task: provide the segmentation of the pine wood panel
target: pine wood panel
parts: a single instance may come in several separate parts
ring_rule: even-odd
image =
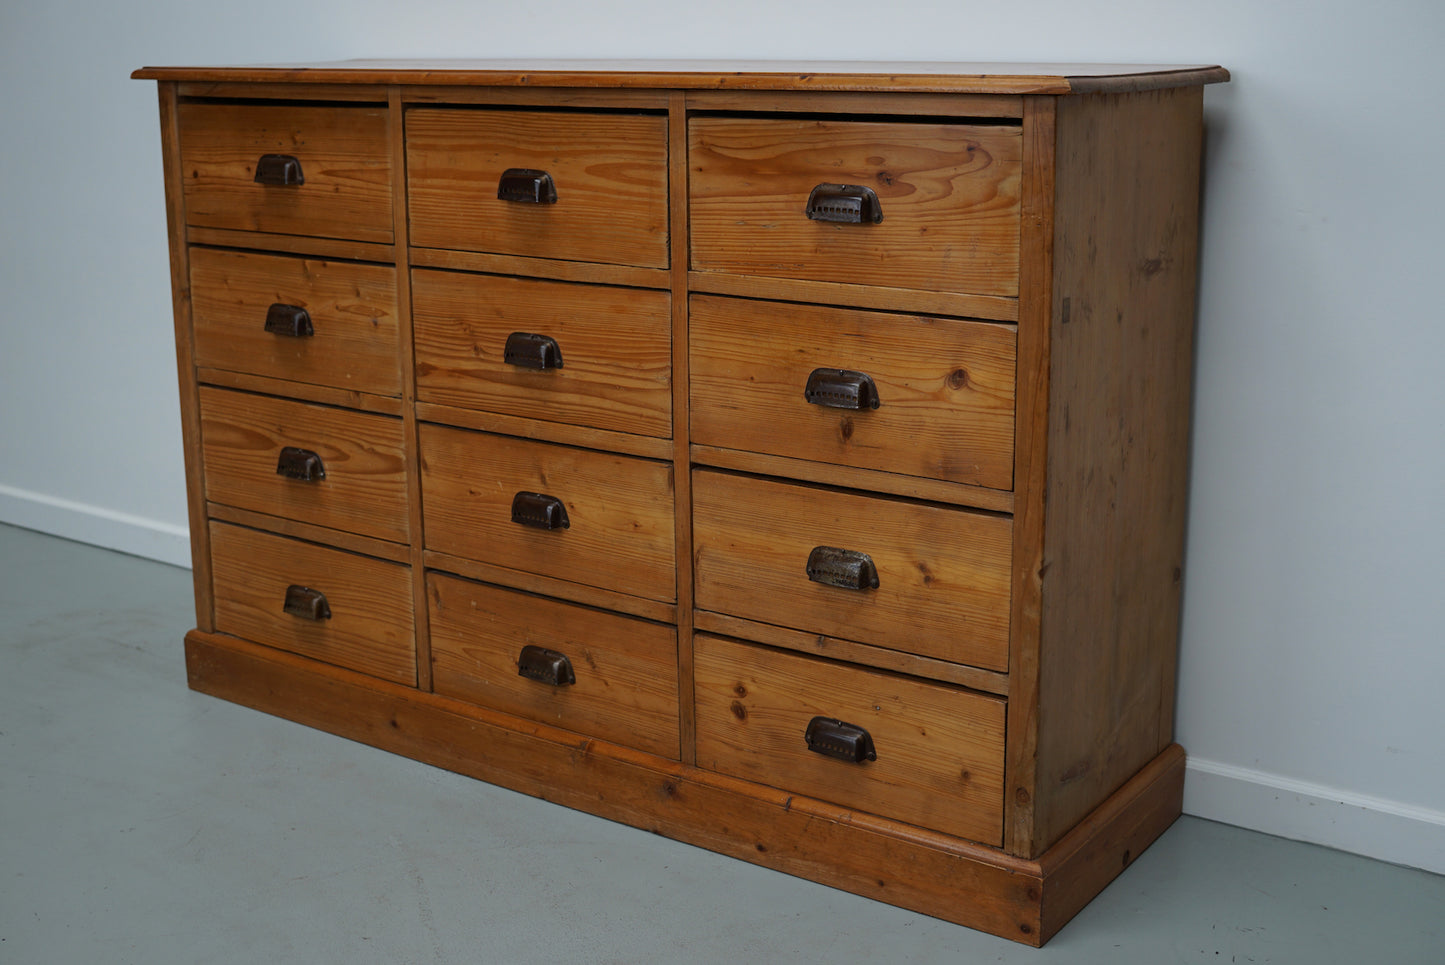
[[[416,686],[414,626],[409,567],[214,521],[209,525],[213,554],[217,630],[306,657],[406,685]],[[283,612],[288,586],[295,584],[323,592],[333,616],[315,622]]]
[[[1188,435],[1198,227],[1198,196],[1202,95],[1197,89],[1108,97],[1087,95],[1060,103],[1057,124],[1056,276],[1052,314],[1039,684],[1038,779],[1033,849],[1040,853],[1171,742],[1188,470]]]
[[[429,425],[420,426],[421,472],[427,549],[666,602],[675,601],[675,544],[670,463]],[[542,493],[559,499],[565,507],[571,527],[546,531],[511,522],[511,505],[517,492]]]
[[[797,278],[770,278],[753,275],[737,275],[714,272],[694,271],[687,276],[690,291],[764,299],[829,304],[853,308],[952,316],[1007,322],[1017,321],[1019,314],[1017,297],[819,281]]]
[[[307,523],[404,543],[409,537],[409,506],[402,420],[204,386],[200,390],[203,450],[207,468],[206,493],[209,499],[248,510],[297,519]],[[295,447],[317,453],[324,467],[326,477],[308,482],[277,474],[278,460],[282,447]]]
[[[195,689],[413,758],[748,861],[1030,944],[1039,944],[1039,906],[1052,885],[1039,872],[1037,863],[1018,860],[976,843],[662,759],[623,747],[508,717],[433,694],[420,694],[224,637],[192,632],[186,639],[189,680]]]
[[[690,238],[692,266],[694,270],[1006,296],[1017,295],[1021,139],[1016,126],[699,116],[690,121]],[[838,224],[811,220],[804,214],[811,191],[820,183],[862,185],[874,189],[884,214],[880,223]]]
[[[405,114],[411,244],[419,247],[456,248],[553,259],[618,263],[665,269],[668,263],[667,122],[663,115],[413,108]],[[501,173],[512,168],[543,170],[555,181],[556,204],[515,203],[496,198]]]
[[[1049,97],[1025,98],[1024,137],[1026,174],[1023,185],[1019,351],[1015,459],[1017,496],[1014,509],[1013,593],[1011,602],[1010,685],[1005,848],[1014,854],[1031,857],[1037,853],[1033,839],[1037,769],[1040,598],[1044,566],[1042,541],[1047,460],[1048,381],[1050,353],[1049,328],[1052,306],[1055,179],[1054,175],[1056,98]]]
[[[677,650],[675,628],[431,573],[427,578],[435,692],[676,760],[679,753]],[[519,654],[525,646],[536,646],[566,655],[575,673],[575,683],[557,686],[519,676]]]
[[[500,275],[511,275],[570,282],[665,290],[669,288],[669,273],[662,269],[603,263],[570,261],[555,259],[436,248],[412,248],[409,253],[410,264],[417,268],[434,268]]]
[[[854,664],[960,686],[1006,697],[1009,691],[1009,674],[985,670],[826,635],[806,632],[698,609],[694,614],[695,629]]]
[[[188,225],[389,243],[393,242],[391,166],[387,138],[387,111],[382,108],[191,102],[180,104],[180,150]],[[265,154],[288,154],[300,161],[305,182],[292,187],[255,184],[256,161]]]
[[[1011,492],[875,471],[710,446],[693,445],[692,458],[695,464],[761,475],[782,477],[833,486],[863,490],[929,501],[956,504],[978,509],[1007,513],[1013,509],[1015,495]]]
[[[405,414],[407,407],[402,398],[395,396],[381,396],[328,386],[297,382],[211,368],[199,368],[197,373],[201,383],[255,393],[279,396],[367,412],[400,417]]]
[[[1010,522],[1007,518],[925,504],[699,470],[693,474],[696,601],[699,608],[993,670],[1007,670],[1009,594]],[[809,581],[805,567],[811,551],[821,545],[869,554],[876,567],[880,586],[866,590],[842,589]]]
[[[992,845],[1002,843],[1004,701],[902,676],[894,676],[699,634],[695,639],[699,766]],[[842,761],[810,751],[803,737],[810,720],[816,715],[841,720],[867,730],[876,749],[876,761]]]
[[[453,85],[537,88],[702,89],[860,92],[929,91],[964,94],[1066,94],[1080,89],[1132,91],[1225,82],[1230,74],[1219,66],[1193,65],[968,62],[687,60],[387,59],[336,61],[242,67],[154,66],[134,70],[132,78],[172,81],[220,82]]]
[[[442,553],[427,549],[422,555],[425,568],[461,576],[474,581],[490,583],[591,607],[609,610],[659,623],[678,624],[678,609],[675,604],[652,600],[612,590],[526,572],[509,567]]]
[[[673,445],[670,439],[612,431],[457,407],[422,402],[416,404],[416,415],[420,420],[512,436],[535,439],[583,448],[605,450],[652,459],[669,459],[672,455]]]
[[[1013,482],[1015,334],[1011,327],[937,318],[863,312],[813,306],[692,296],[690,333],[692,438],[697,443],[1010,490]],[[850,370],[870,376],[881,400],[878,409],[844,410],[810,404],[803,395],[811,372],[819,368]]]
[[[390,396],[400,396],[398,314],[395,267],[286,257],[194,247],[190,256],[197,362],[203,366]],[[264,330],[268,308],[276,303],[305,308],[315,331],[309,338],[278,335]]]
[[[194,336],[189,278],[189,250],[185,242],[185,200],[179,161],[178,103],[175,83],[163,82],[157,85],[169,253],[174,341],[177,365],[180,412],[187,498],[187,512],[197,628],[206,631],[214,630],[210,549],[206,521],[204,490],[204,463],[200,449],[201,438],[198,399],[198,381],[194,355]]]
[[[514,416],[662,437],[671,436],[671,317],[669,293],[517,278],[417,270],[412,277],[418,399],[425,402],[481,409]],[[504,349],[509,335],[518,332],[546,335],[556,340],[563,362],[562,368],[535,371],[504,363]]]

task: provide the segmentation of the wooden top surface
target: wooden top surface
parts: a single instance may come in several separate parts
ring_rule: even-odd
[[[216,67],[145,67],[133,72],[132,78],[168,81],[499,86],[720,90],[729,89],[936,93],[1055,94],[1143,90],[1226,82],[1229,72],[1218,66],[1022,63],[610,60],[353,60],[336,62]]]

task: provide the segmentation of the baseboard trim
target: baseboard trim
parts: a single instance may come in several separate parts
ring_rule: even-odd
[[[0,484],[0,522],[186,568],[191,566],[188,528],[102,507]]]
[[[1191,756],[1187,765],[1183,807],[1184,813],[1281,837],[1308,842],[1438,874],[1445,874],[1445,812],[1404,804],[1400,802]]]

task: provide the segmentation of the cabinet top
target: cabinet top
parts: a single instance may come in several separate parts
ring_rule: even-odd
[[[1229,72],[1218,66],[1033,63],[616,60],[517,60],[371,60],[217,67],[181,66],[140,68],[131,77],[161,81],[434,85],[721,90],[795,90],[816,91],[1006,94],[1057,94],[1134,91],[1227,82]]]

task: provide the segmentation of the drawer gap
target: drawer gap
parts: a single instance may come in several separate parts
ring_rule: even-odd
[[[665,116],[669,113],[665,108],[653,109],[628,107],[582,106],[544,106],[536,104],[489,103],[451,104],[424,102],[405,105],[404,110],[409,113],[415,110],[469,112],[545,113],[551,115],[579,114],[586,115],[654,116]]]
[[[337,108],[378,107],[384,108],[388,106],[385,97],[374,100],[362,100],[284,99],[202,96],[181,96],[178,101],[183,104],[210,104],[234,106],[299,107]]]
[[[805,112],[789,111],[781,114],[789,122],[807,121],[811,120],[832,122],[843,120],[851,122],[926,125],[940,125],[986,127],[1004,129],[1021,127],[1019,118],[983,116],[979,117],[946,115],[834,112],[809,111]],[[779,111],[689,110],[688,118],[719,118],[773,120],[780,118]]]

